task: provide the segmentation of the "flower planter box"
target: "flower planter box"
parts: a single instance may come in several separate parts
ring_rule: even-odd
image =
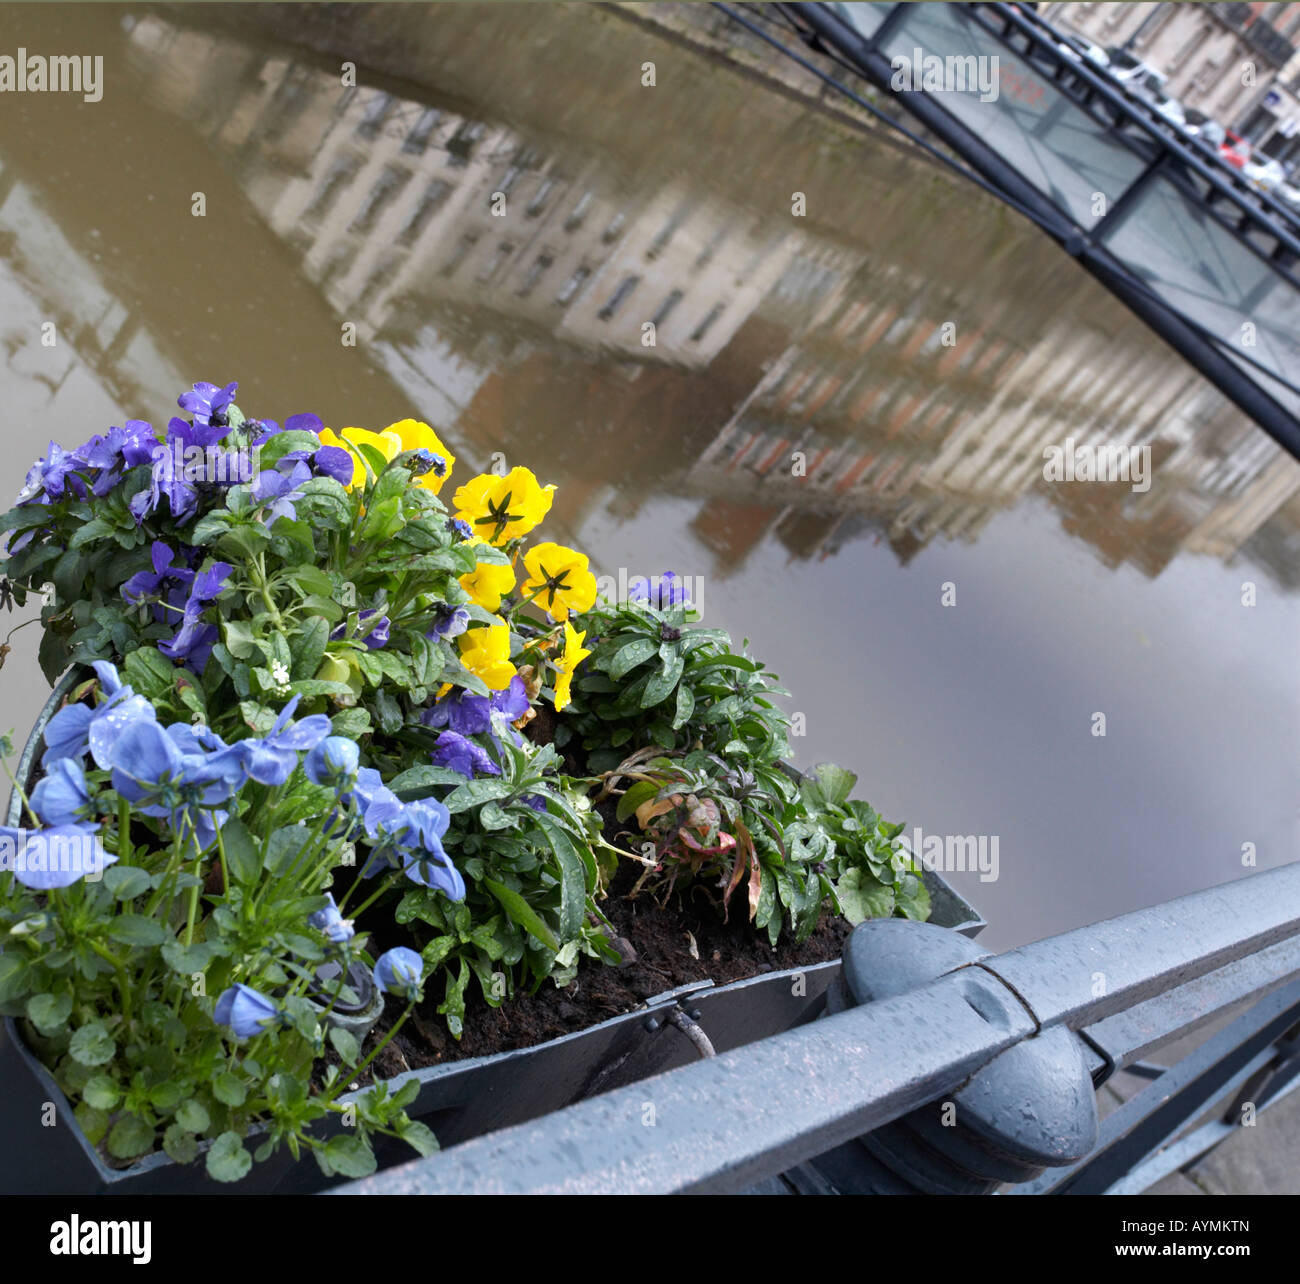
[[[717,988],[705,980],[650,998],[643,1007],[534,1047],[426,1067],[391,1080],[395,1088],[413,1079],[421,1087],[407,1114],[431,1127],[444,1147],[544,1115],[574,1102],[691,1062],[703,1053],[670,1016],[685,1011],[719,1053],[773,1035],[816,1017],[840,964],[835,960],[819,965],[760,975]],[[115,1194],[200,1193],[312,1193],[342,1181],[324,1177],[309,1156],[296,1164],[283,1148],[236,1185],[223,1185],[207,1177],[202,1158],[182,1167],[159,1151],[127,1166],[112,1167],[77,1125],[70,1103],[25,1041],[17,1021],[6,1017],[0,1027],[0,1193]],[[974,937],[984,925],[975,910],[937,875],[927,870],[924,878],[933,903],[930,921]],[[20,759],[17,778],[29,787],[38,770],[46,724],[82,675],[73,671],[61,680],[34,726]],[[410,1149],[396,1141],[376,1148],[381,1166],[410,1160]],[[21,802],[15,790],[5,822],[13,827],[21,823]]]

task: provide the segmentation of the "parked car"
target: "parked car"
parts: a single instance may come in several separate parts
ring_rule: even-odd
[[[1249,161],[1242,168],[1243,176],[1256,187],[1267,192],[1272,192],[1284,185],[1286,181],[1286,173],[1280,162],[1272,158],[1265,157],[1259,161]]]
[[[1065,34],[1059,47],[1063,52],[1077,60],[1086,59],[1101,68],[1107,68],[1109,64],[1109,57],[1104,49],[1084,37],[1072,33]]]
[[[1288,182],[1281,185],[1275,190],[1274,195],[1284,204],[1300,215],[1300,186]]]
[[[1107,49],[1108,69],[1111,75],[1125,87],[1141,96],[1162,92],[1166,79],[1163,74],[1125,50],[1112,46]]]
[[[1252,157],[1252,146],[1250,142],[1232,130],[1225,130],[1225,140],[1220,144],[1219,153],[1222,159],[1228,164],[1237,169],[1243,169]]]
[[[1219,122],[1195,108],[1185,108],[1185,132],[1202,144],[1205,148],[1216,153],[1226,138],[1227,131]]]

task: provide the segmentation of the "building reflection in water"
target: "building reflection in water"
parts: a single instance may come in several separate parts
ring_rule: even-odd
[[[691,526],[727,570],[772,531],[795,558],[829,557],[848,540],[871,532],[905,561],[935,538],[974,540],[991,517],[1037,486],[1060,506],[1064,529],[1090,543],[1108,566],[1127,561],[1154,576],[1181,551],[1231,559],[1273,515],[1295,529],[1300,467],[1157,341],[1134,342],[1132,324],[1115,333],[1113,309],[1044,305],[1032,280],[1008,292],[1009,254],[986,236],[959,256],[893,233],[910,211],[903,201],[874,207],[871,234],[854,240],[730,202],[699,174],[640,182],[609,158],[379,87],[341,85],[338,73],[148,15],[130,30],[130,49],[153,94],[200,127],[215,149],[236,161],[240,182],[276,233],[301,256],[303,269],[422,410],[480,462],[493,450],[566,449],[575,425],[546,422],[556,385],[583,381],[589,422],[571,464],[591,485],[569,486],[569,507],[613,483],[632,506],[650,478],[704,500]],[[1151,487],[1045,485],[1043,451],[1069,437],[1082,444],[1150,447]],[[528,403],[528,428],[518,428],[506,398]],[[703,390],[698,373],[717,369],[724,375]]]

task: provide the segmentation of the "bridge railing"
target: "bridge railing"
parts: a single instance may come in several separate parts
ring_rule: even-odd
[[[1186,1128],[1225,1094],[1247,1094],[1252,1111],[1264,1108],[1300,1079],[1300,862],[994,955],[947,929],[899,920],[873,920],[857,928],[846,946],[843,969],[821,1017],[781,1034],[621,1088],[347,1186],[337,1193],[564,1192],[639,1193],[773,1191],[980,1193],[1006,1188],[1027,1192],[1107,1190],[1139,1173],[1156,1181],[1163,1156],[1185,1163],[1224,1134]],[[1183,1061],[1167,1069],[1142,1062],[1145,1053],[1253,1000],[1253,1006]],[[1099,1126],[1093,1089],[1127,1066],[1155,1081]]]
[[[814,48],[844,63],[916,117],[995,193],[1031,219],[1293,454],[1300,454],[1300,236],[1288,213],[1141,103],[1132,100],[1101,70],[1061,50],[1060,34],[1032,14],[1007,4],[812,4],[778,5]],[[990,94],[959,88],[894,87],[895,70],[919,57],[997,67],[998,92]],[[725,4],[729,16],[790,55],[793,51]]]

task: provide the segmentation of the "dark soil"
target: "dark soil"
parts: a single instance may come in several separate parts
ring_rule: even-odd
[[[807,942],[796,943],[783,935],[776,949],[747,922],[743,900],[735,905],[727,923],[705,894],[712,890],[697,886],[690,898],[676,897],[664,907],[643,893],[634,900],[626,899],[639,870],[629,862],[619,871],[602,906],[619,939],[613,942],[626,961],[618,968],[584,957],[574,981],[562,990],[547,982],[535,994],[519,993],[496,1009],[486,1003],[473,982],[467,993],[463,1034],[457,1042],[436,1010],[440,997],[431,994],[377,1059],[374,1067],[380,1079],[435,1064],[532,1046],[588,1027],[636,1008],[652,997],[693,981],[711,979],[717,986],[770,971],[818,964],[837,958],[851,927],[845,919],[827,914]],[[370,1038],[381,1038],[400,1008],[394,1001]]]

